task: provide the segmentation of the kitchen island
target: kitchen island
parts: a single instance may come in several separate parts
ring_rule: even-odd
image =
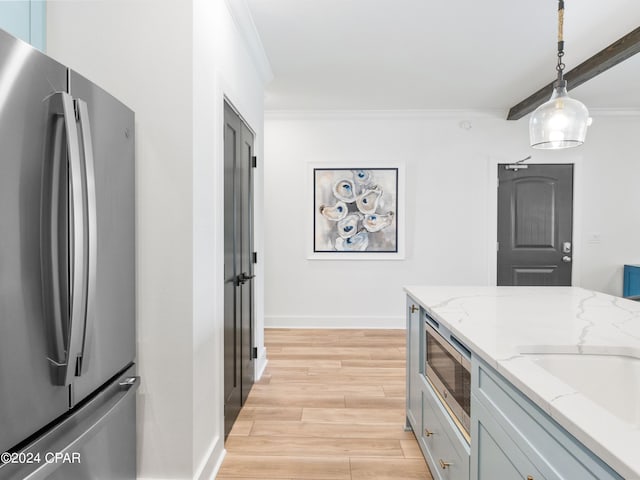
[[[583,478],[639,480],[640,474],[640,303],[575,287],[446,287],[406,286],[408,313],[407,412],[408,424],[414,431],[436,478],[450,479],[467,478],[482,480],[500,473],[500,479]],[[466,434],[445,413],[452,413],[438,404],[442,397],[424,377],[425,349],[424,341],[425,323],[446,332],[447,340],[456,342],[471,357],[471,430]],[[430,421],[447,434],[445,443],[428,426]],[[452,462],[442,458],[442,451],[451,455]]]

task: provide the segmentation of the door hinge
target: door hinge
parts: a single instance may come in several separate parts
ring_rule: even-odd
[[[499,246],[500,246],[499,242],[496,242],[496,251],[499,251]]]
[[[253,357],[251,358],[256,359],[258,358],[258,349],[257,347],[253,347]]]
[[[254,264],[257,264],[258,262],[258,256],[257,252],[253,252],[252,256],[252,260]]]
[[[257,168],[257,156],[252,156],[252,166],[253,168]]]

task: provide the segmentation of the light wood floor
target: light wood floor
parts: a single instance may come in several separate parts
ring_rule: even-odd
[[[227,453],[218,475],[217,480],[241,479],[246,480],[361,480],[366,479],[389,480],[432,480],[413,434],[404,431],[405,413],[405,330],[330,330],[266,329],[265,340],[269,361],[262,380],[254,386],[225,444]]]

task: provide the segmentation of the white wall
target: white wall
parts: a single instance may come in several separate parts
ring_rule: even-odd
[[[139,478],[156,479],[212,478],[224,455],[223,386],[223,249],[223,96],[227,94],[255,130],[258,154],[262,152],[263,122],[263,85],[270,72],[242,0],[50,0],[48,4],[48,54],[88,77],[130,106],[136,113],[138,362],[142,383],[138,400],[138,448]],[[257,329],[262,329],[262,282],[258,280]],[[262,196],[261,175],[256,178],[258,202]],[[258,339],[265,363],[261,334]],[[256,244],[261,248],[261,235]]]
[[[495,284],[496,200],[496,164],[513,162],[532,154],[534,163],[575,163],[574,285],[621,295],[622,263],[640,262],[640,163],[639,116],[596,115],[585,146],[564,151],[542,152],[528,148],[528,121],[506,122],[498,113],[458,112],[401,113],[271,113],[266,116],[265,227],[266,274],[265,326],[404,327],[403,284]],[[352,161],[403,162],[406,166],[406,259],[391,261],[308,260],[311,212],[308,162],[348,162]],[[588,243],[593,233],[601,233],[601,244]],[[463,128],[466,120],[472,128]]]
[[[195,317],[193,333],[194,409],[194,463],[199,478],[211,478],[217,469],[224,453],[224,431],[223,408],[224,378],[222,369],[224,346],[223,324],[224,218],[224,154],[223,135],[224,127],[223,102],[226,97],[241,114],[255,134],[255,153],[259,158],[263,158],[264,116],[263,107],[264,85],[271,77],[271,71],[244,1],[226,1],[194,0],[194,95],[194,174],[193,178],[194,200],[194,249],[193,254],[194,276],[194,301]],[[264,325],[263,300],[264,282],[261,262],[256,266],[255,297],[255,343],[260,353],[256,368],[256,377],[260,376],[266,364],[263,333]],[[256,214],[255,250],[263,257],[262,213],[263,181],[262,168],[258,168],[254,175]]]

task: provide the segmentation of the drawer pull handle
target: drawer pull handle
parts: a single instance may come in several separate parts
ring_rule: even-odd
[[[433,435],[433,432],[429,431],[426,427],[424,430],[424,436],[429,437]]]
[[[530,475],[528,475],[527,478],[527,480],[534,480],[534,477]]]
[[[451,463],[447,462],[445,462],[441,459],[439,459],[439,462],[442,469],[446,469],[451,466]]]
[[[412,304],[411,307],[411,313],[415,313],[419,308],[415,305]]]

